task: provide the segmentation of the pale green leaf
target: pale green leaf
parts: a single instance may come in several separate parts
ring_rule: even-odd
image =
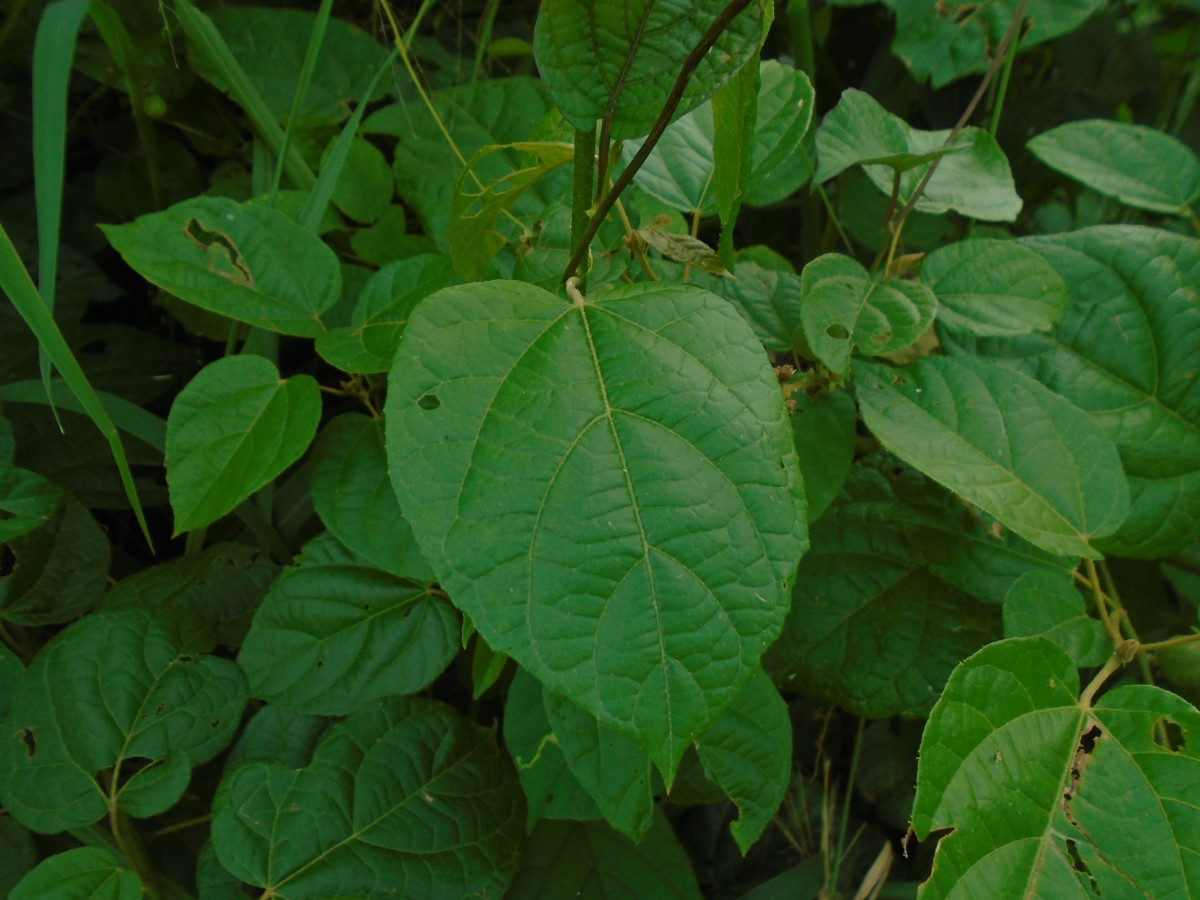
[[[239,724],[246,697],[245,679],[233,662],[209,656],[182,655],[169,631],[140,609],[89,615],[55,637],[41,650],[16,688],[0,749],[0,798],[9,812],[32,830],[49,833],[91,824],[108,813],[111,795],[119,808],[139,818],[164,812],[178,801],[189,783],[191,768],[212,758],[226,745]]]
[[[698,900],[702,896],[689,857],[677,840],[665,815],[659,811],[644,839],[637,843],[615,832],[602,822],[544,822],[538,825],[526,844],[520,867],[506,896],[512,900],[543,900],[550,897],[585,897],[591,900],[627,900],[631,897],[654,898],[658,900]]]
[[[1098,620],[1089,616],[1082,597],[1067,572],[1059,576],[1037,571],[1027,573],[1012,584],[1004,601],[1004,637],[1022,637],[1043,636],[1053,641],[1065,650],[1077,667],[1100,666],[1113,653],[1113,643]]]
[[[458,651],[459,622],[454,610],[427,589],[384,572],[359,565],[302,565],[285,570],[275,581],[259,608],[237,660],[247,677],[252,695],[297,712],[340,716],[383,696],[413,694],[429,685],[445,668]]]
[[[611,116],[613,139],[638,137],[649,132],[657,118],[686,58],[727,4],[720,0],[550,0],[541,4],[535,28],[534,50],[540,74],[565,118],[575,127],[589,131],[599,118]],[[731,22],[692,73],[676,115],[683,115],[711,96],[736,74],[761,45],[773,9],[762,2],[753,2]]]
[[[122,864],[106,849],[90,847],[80,847],[50,856],[33,869],[8,896],[9,900],[49,900],[53,898],[69,898],[81,900],[141,900],[143,887],[135,871]]]
[[[983,72],[989,65],[996,45],[1009,28],[1019,6],[1019,0],[982,0],[978,3],[952,2],[931,5],[929,0],[887,0],[896,13],[896,36],[892,49],[917,80],[930,79],[933,87],[937,88],[966,75]],[[1036,0],[1026,12],[1026,24],[1020,32],[1020,48],[1024,50],[1074,30],[1104,6],[1102,0]]]
[[[1042,133],[1028,142],[1027,148],[1045,164],[1092,189],[1136,208],[1185,217],[1191,215],[1189,204],[1200,198],[1200,158],[1185,144],[1163,131],[1130,123],[1092,119],[1068,123]]]
[[[1014,221],[1021,208],[1007,159],[994,138],[980,128],[963,128],[949,146],[950,130],[928,131],[916,129],[883,108],[872,96],[855,89],[847,89],[816,131],[818,169],[814,179],[819,184],[851,167],[861,165],[873,183],[884,195],[893,192],[896,171],[900,171],[898,201],[902,205],[912,196],[934,158],[940,158],[936,170],[914,207],[918,212],[941,213],[953,210],[969,217],[990,221]]]
[[[210,524],[231,510],[278,475],[305,452],[315,433],[320,413],[320,398],[316,381],[305,374],[282,380],[274,365],[260,356],[226,357],[206,366],[177,396],[168,418],[166,453],[167,478],[177,534]]]
[[[426,584],[435,581],[434,573],[418,549],[410,526],[403,517],[388,477],[382,425],[378,421],[359,414],[345,414],[329,423],[314,443],[310,476],[313,505],[326,526],[343,544],[374,565],[399,577]]]
[[[971,360],[930,356],[903,370],[863,365],[856,392],[865,423],[885,447],[951,490],[964,497],[1037,546],[1054,553],[1100,558],[1094,541],[1115,533],[1129,511],[1129,488],[1115,447],[1108,437],[1098,432],[1080,409],[1032,379],[996,365]]]
[[[333,329],[316,337],[316,350],[326,361],[348,372],[361,373],[385,372],[389,368],[409,314],[419,301],[433,292],[461,281],[447,257],[429,254],[410,257],[387,264],[371,277],[357,299],[350,325]]]
[[[979,335],[1008,336],[1048,330],[1062,320],[1068,299],[1068,289],[1064,280],[1044,258],[1018,242],[987,239],[975,239],[948,244],[927,255],[921,266],[921,277],[938,299],[938,324],[950,329]]]
[[[1189,898],[1200,892],[1200,810],[1195,801],[1195,786],[1200,778],[1200,713],[1181,698],[1149,685],[1126,685],[1106,693],[1094,707],[1078,698],[1079,684],[1075,666],[1063,650],[1045,638],[1009,639],[985,648],[957,668],[931,716],[922,740],[912,829],[922,841],[935,830],[949,829],[936,848],[931,877],[922,887],[921,898],[970,897],[1091,898],[1095,896]]]
[[[931,325],[937,312],[937,299],[925,285],[896,279],[875,281],[859,263],[849,257],[838,254],[826,254],[810,262],[801,274],[801,321],[808,344],[819,360],[836,373],[847,376],[851,367],[851,355],[856,349],[865,355],[876,356],[895,352],[913,344]]]
[[[341,291],[341,273],[335,253],[315,235],[278,210],[217,197],[202,197],[187,200],[124,225],[101,226],[106,236],[130,266],[151,283],[196,306],[265,329],[303,337],[315,337],[325,330],[319,315],[337,302]]]
[[[249,761],[225,774],[213,803],[213,843],[222,864],[239,879],[291,900],[371,895],[383,886],[403,897],[494,897],[502,895],[517,866],[524,821],[524,804],[512,765],[497,747],[493,733],[470,722],[447,706],[431,700],[392,699],[352,714],[325,733],[307,766],[296,770],[271,761]]]
[[[391,474],[402,508],[442,585],[494,648],[511,656],[554,692],[569,696],[606,724],[638,739],[669,779],[689,742],[715,720],[756,668],[757,659],[782,622],[789,579],[805,544],[804,511],[794,446],[777,381],[755,337],[726,302],[692,286],[637,285],[611,291],[598,301],[567,304],[543,290],[515,283],[488,283],[447,289],[422,302],[410,320],[389,379],[387,438]],[[488,354],[465,354],[461,348],[486,346]]]

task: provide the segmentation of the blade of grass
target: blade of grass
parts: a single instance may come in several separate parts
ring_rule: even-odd
[[[284,136],[282,148],[278,154],[271,191],[272,196],[280,189],[285,159],[290,148],[292,131],[303,107],[328,26],[332,8],[332,0],[323,0],[316,14],[313,30],[300,71]]]
[[[98,390],[94,392],[118,429],[160,451],[165,451],[166,422],[156,415],[117,395]],[[87,411],[64,381],[54,379],[50,385],[50,399],[43,393],[41,383],[33,380],[18,381],[0,385],[0,403],[21,403],[43,405],[52,402],[62,409],[87,415]]]
[[[0,289],[6,293],[18,312],[29,326],[85,412],[108,441],[125,490],[147,543],[154,547],[118,431],[106,408],[99,399],[34,285],[5,229],[0,224]]]
[[[298,188],[309,191],[314,185],[317,178],[293,145],[284,151],[285,133],[236,59],[210,18],[195,8],[189,0],[176,0],[175,8],[185,33],[197,52],[201,53],[212,66],[218,70],[229,87],[234,99],[246,112],[256,130],[275,154],[283,157],[286,172]]]
[[[344,126],[324,167],[299,216],[299,224],[315,232],[328,206],[366,108],[369,97],[373,96],[380,79],[390,70],[399,56],[399,48],[392,50],[374,74],[361,100]]]
[[[38,239],[38,288],[46,308],[52,315],[55,305],[65,163],[68,93],[78,31],[88,11],[88,0],[60,0],[46,7],[39,22],[34,44],[32,81],[34,178]],[[39,369],[48,398],[53,366],[43,345],[39,350]]]

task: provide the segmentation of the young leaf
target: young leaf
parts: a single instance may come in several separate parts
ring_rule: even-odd
[[[952,145],[945,145],[951,131],[925,131],[916,129],[887,111],[867,93],[852,88],[844,92],[837,106],[825,117],[816,133],[818,170],[813,179],[819,184],[853,166],[861,165],[880,192],[891,194],[896,170],[901,171],[898,200],[901,204],[911,197],[934,157],[942,159],[915,207],[918,212],[941,213],[953,210],[970,217],[990,221],[1014,221],[1021,207],[1006,157],[996,142],[987,132],[976,128],[963,128]]]
[[[139,900],[143,895],[141,883],[136,873],[118,862],[108,850],[91,846],[80,847],[50,856],[29,872],[8,896],[9,900],[44,900],[51,897],[76,897],[109,900]]]
[[[937,846],[931,878],[922,886],[922,897],[977,896],[1125,896],[1190,897],[1200,891],[1200,873],[1192,862],[1200,852],[1200,812],[1194,800],[1194,786],[1200,774],[1200,712],[1180,698],[1153,686],[1127,685],[1108,692],[1094,705],[1079,698],[1076,667],[1062,649],[1045,638],[1008,639],[980,650],[956,670],[930,718],[921,745],[912,828],[921,841],[938,829],[953,829]]]
[[[188,786],[192,767],[211,759],[227,744],[239,722],[246,699],[245,679],[233,662],[209,656],[183,656],[168,630],[141,610],[89,615],[55,637],[42,649],[17,686],[0,748],[0,798],[10,813],[32,830],[49,833],[90,825],[115,806],[136,817],[152,816],[173,807]]]
[[[801,277],[801,320],[808,345],[820,361],[842,377],[849,375],[851,353],[856,349],[872,357],[895,352],[913,344],[931,325],[937,312],[937,300],[927,286],[898,279],[874,281],[863,267],[851,258],[837,254],[827,254],[812,261],[805,267]]]
[[[651,897],[664,900],[698,900],[702,896],[688,856],[677,840],[665,815],[658,811],[645,838],[637,843],[615,832],[602,822],[541,822],[528,840],[510,890],[505,896],[511,900],[540,900],[547,897],[585,896],[599,900],[625,900],[630,897]]]
[[[487,283],[447,289],[421,303],[410,320],[389,379],[387,441],[392,479],[402,508],[442,585],[495,649],[508,654],[555,692],[563,693],[609,725],[640,741],[669,780],[688,743],[716,719],[756,668],[756,660],[782,623],[788,580],[806,541],[799,471],[777,381],[752,333],[727,303],[695,287],[638,285],[611,291],[601,300],[565,303],[540,289],[516,283]],[[488,348],[468,357],[463,348]]]
[[[759,65],[756,57],[712,98],[714,131],[713,146],[715,193],[721,224],[721,232],[718,249],[723,268],[731,268],[734,263],[733,231],[750,180],[753,139],[759,83]]]
[[[379,697],[415,693],[434,681],[458,651],[459,623],[453,608],[426,589],[375,569],[346,565],[302,565],[285,570],[264,598],[237,659],[248,679],[253,696],[298,712],[341,716]]]
[[[1189,206],[1200,196],[1200,158],[1185,144],[1163,131],[1129,123],[1100,120],[1087,120],[1068,123],[1042,133],[1028,142],[1027,148],[1046,165],[1091,188],[1130,206],[1155,212],[1187,217],[1192,214]]]
[[[278,210],[255,204],[240,204],[220,196],[190,199],[123,225],[101,226],[106,236],[130,266],[150,282],[199,307],[281,334],[314,338],[326,329],[319,316],[335,304],[341,293],[341,271],[335,254],[323,241]]]
[[[168,483],[177,534],[210,524],[230,511],[298,459],[313,439],[320,413],[320,398],[316,381],[305,374],[282,380],[274,365],[260,356],[247,355],[223,358],[205,367],[177,396],[168,418],[166,461]]]
[[[612,139],[635,138],[648,133],[657,119],[687,57],[726,6],[725,0],[703,0],[685,3],[678,0],[548,0],[541,5],[535,27],[534,50],[539,71],[563,116],[576,128],[590,130],[601,117],[610,117]],[[691,76],[676,114],[683,115],[714,94],[742,68],[763,42],[767,5],[753,1],[727,27]]]
[[[358,414],[345,414],[332,421],[320,434],[313,447],[310,476],[313,504],[325,525],[347,547],[376,566],[399,577],[426,584],[435,581],[434,573],[418,549],[411,528],[402,515],[388,477],[383,431],[380,422]]]
[[[355,713],[331,728],[319,742],[310,764],[297,770],[271,761],[251,761],[238,766],[224,776],[213,804],[213,843],[221,863],[241,880],[295,900],[367,895],[385,885],[399,896],[501,896],[517,867],[524,817],[523,800],[511,764],[496,746],[493,735],[437,701],[394,698]]]
[[[938,299],[938,324],[952,330],[987,336],[1009,336],[1048,330],[1061,320],[1067,305],[1068,289],[1064,280],[1044,258],[1024,245],[1011,241],[976,239],[949,244],[927,255],[921,266],[921,277]]]
[[[1032,379],[1003,368],[974,360],[928,357],[905,369],[893,370],[863,364],[857,394],[864,421],[884,446],[940,483],[964,497],[1037,546],[1054,553],[1101,558],[1094,541],[1117,531],[1129,510],[1129,488],[1114,445],[1081,410]]]
[[[1013,583],[1004,601],[1004,637],[1021,637],[1044,636],[1059,645],[1079,668],[1102,665],[1113,652],[1113,645],[1101,622],[1087,615],[1085,604],[1071,578],[1067,574],[1057,577],[1049,573],[1033,571],[1022,576]]]
[[[408,317],[419,300],[438,290],[462,282],[448,259],[439,255],[428,254],[414,256],[387,264],[370,278],[358,297],[349,326],[336,328],[317,336],[316,350],[327,362],[347,372],[358,373],[387,372]]]

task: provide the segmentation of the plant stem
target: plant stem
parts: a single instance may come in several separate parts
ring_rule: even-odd
[[[858,723],[839,823],[839,831],[832,873],[825,887],[826,896],[835,896],[842,863],[851,805],[861,750],[866,718],[859,716]]]
[[[482,68],[483,60],[492,37],[495,21],[500,5],[500,0],[487,0],[480,27],[477,33],[477,45],[471,80],[473,82],[478,81]]]
[[[594,126],[590,131],[576,129],[574,139],[574,157],[573,161],[574,175],[571,214],[571,247],[574,255],[583,240],[587,228],[588,216],[594,196],[596,130]],[[573,271],[569,274],[580,276],[581,291],[586,289],[586,269],[582,271]],[[583,248],[586,257],[587,248]]]
[[[1010,49],[1005,58],[993,108],[989,131],[990,137],[996,137],[1002,114],[1008,86],[1013,66],[1018,50],[1020,36],[1019,27],[1017,33],[1013,38]]]
[[[787,16],[791,31],[791,47],[796,67],[802,71],[812,80],[815,76],[815,64],[809,0],[793,0],[788,5]]]
[[[1113,653],[1103,667],[1082,691],[1079,700],[1079,705],[1084,708],[1091,709],[1096,694],[1106,681],[1125,664],[1119,653]]]
[[[1139,653],[1157,651],[1185,645],[1200,642],[1200,633],[1185,635],[1146,644],[1140,645],[1139,649]]]
[[[731,0],[705,33],[685,60],[657,120],[638,151],[598,205],[590,220],[580,245],[575,248],[561,278],[565,282],[577,270],[584,254],[616,200],[632,181],[634,176],[645,162],[661,137],[681,101],[691,76],[705,55],[733,19],[749,5],[750,0]],[[605,153],[605,132],[601,129],[600,152]],[[599,176],[604,177],[602,168]]]

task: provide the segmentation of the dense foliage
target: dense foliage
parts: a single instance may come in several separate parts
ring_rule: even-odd
[[[549,0],[536,4],[321,2],[316,10],[183,0],[10,0],[0,39],[4,140],[0,142],[0,639],[0,893],[16,898],[439,897],[1200,897],[1200,263],[1200,8],[1194,0],[885,1]]]

